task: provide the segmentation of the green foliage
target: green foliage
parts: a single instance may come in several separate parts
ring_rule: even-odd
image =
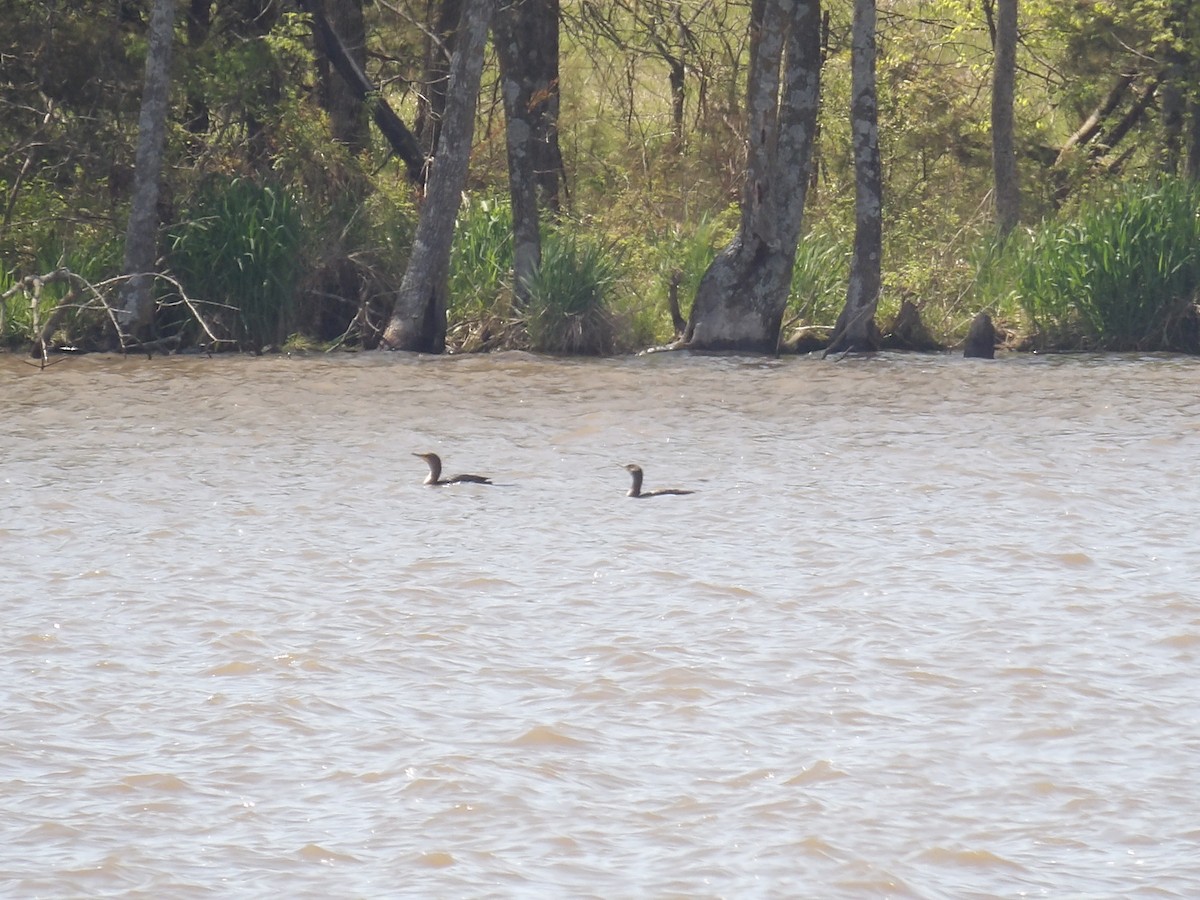
[[[536,352],[595,355],[615,352],[617,335],[614,307],[621,276],[620,256],[612,246],[582,237],[576,232],[557,229],[547,233],[543,241],[541,265],[531,280],[528,300],[523,313],[531,347]]]
[[[1200,284],[1200,188],[1184,181],[1170,180],[1154,187],[1129,187],[1112,196],[1083,204],[1070,218],[1044,224],[1024,238],[1016,237],[1001,252],[986,284],[997,302],[996,286],[1007,274],[1012,291],[1044,342],[1052,341],[1056,346],[1116,350],[1182,349],[1191,342],[1186,329]]]
[[[490,312],[511,278],[513,261],[512,218],[511,207],[507,200],[486,199],[478,200],[471,199],[464,203],[458,216],[451,253],[448,285],[451,322],[484,316]]]
[[[170,265],[189,294],[202,300],[221,305],[237,312],[235,332],[239,341],[256,350],[280,345],[290,326],[296,281],[301,267],[302,225],[297,204],[289,193],[277,187],[257,184],[243,178],[222,184],[216,183],[201,193],[185,221],[171,230]]]
[[[850,247],[826,231],[815,231],[804,236],[798,246],[789,295],[788,309],[791,316],[808,325],[833,325],[844,303],[851,253]]]
[[[25,273],[0,272],[0,294],[6,293],[22,276],[30,274],[44,275],[65,267],[88,283],[97,284],[119,270],[121,263],[121,242],[110,236],[80,228],[69,244],[49,231],[38,236],[39,243],[33,250]],[[69,286],[61,281],[45,284],[36,300],[21,289],[5,300],[0,311],[0,340],[10,347],[35,340],[39,331],[67,293]],[[110,327],[108,317],[91,296],[79,296],[58,320],[56,332],[62,342],[75,344],[85,341],[87,337]]]

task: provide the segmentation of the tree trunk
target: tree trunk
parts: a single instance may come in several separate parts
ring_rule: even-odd
[[[557,156],[558,64],[557,56],[558,34],[557,0],[516,0],[499,4],[493,30],[500,67],[502,93],[506,119],[506,136],[513,221],[515,294],[519,303],[527,298],[526,286],[540,263],[539,209],[558,207],[558,186],[561,169]]]
[[[1014,94],[1018,29],[1018,0],[997,0],[997,19],[993,75],[992,105],[991,109],[995,204],[997,225],[1003,239],[1018,225],[1020,196],[1016,162],[1014,130]]]
[[[1184,174],[1191,180],[1200,181],[1200,102],[1193,98],[1188,101],[1188,135]]]
[[[329,116],[332,136],[357,156],[369,148],[369,134],[363,96],[333,70],[327,58],[323,56],[321,62],[322,104]],[[366,35],[362,0],[329,0],[328,23],[340,39],[349,57],[360,71],[366,71]]]
[[[462,13],[462,0],[428,0],[426,15],[424,70],[419,94],[415,128],[425,155],[432,156],[437,146],[445,107],[451,60],[455,50],[456,32]]]
[[[748,157],[739,231],[731,243],[719,253],[701,280],[683,340],[675,346],[689,349],[776,353],[783,314],[787,301],[809,180],[809,167],[818,109],[820,69],[820,0],[754,0],[751,12],[751,54],[748,81]],[[780,91],[780,66],[784,83]]]
[[[187,46],[191,52],[198,52],[208,39],[212,23],[212,0],[190,0],[186,22]],[[207,134],[210,126],[210,115],[207,101],[201,89],[197,86],[190,86],[186,103],[187,109],[184,122],[184,126],[190,134],[198,137]],[[201,142],[195,141],[196,146]]]
[[[124,334],[133,334],[145,330],[153,318],[154,304],[151,292],[151,276],[157,257],[159,219],[157,209],[170,90],[170,62],[176,0],[155,0],[149,25],[147,55],[135,163],[135,180],[125,242],[124,273],[128,278],[120,295],[117,323]]]
[[[855,235],[846,302],[837,322],[826,353],[875,351],[878,346],[878,332],[874,321],[881,285],[882,221],[882,176],[878,137],[875,71],[876,45],[875,41],[876,9],[875,0],[855,0],[852,46],[852,96],[851,123],[856,176]]]
[[[466,0],[458,31],[456,52],[451,62],[446,105],[438,146],[435,154],[407,268],[399,290],[394,310],[381,342],[382,349],[441,353],[445,344],[448,266],[456,216],[468,169],[486,40],[496,0]]]
[[[363,101],[371,94],[371,111],[373,120],[393,150],[405,164],[409,181],[421,182],[426,157],[417,139],[368,79],[362,69],[358,66],[324,14],[321,0],[297,0],[300,8],[311,15],[313,32],[320,51],[329,61],[352,91]]]

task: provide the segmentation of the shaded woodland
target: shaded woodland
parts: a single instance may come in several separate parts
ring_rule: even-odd
[[[656,347],[765,352],[959,348],[982,313],[996,343],[1022,349],[1199,350],[1200,13],[1183,0],[1070,3],[1024,0],[610,0],[13,0],[0,50],[0,339],[44,358],[55,350],[394,349],[436,352],[521,348],[544,352],[606,354]]]

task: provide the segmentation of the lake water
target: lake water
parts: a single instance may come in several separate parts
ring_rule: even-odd
[[[0,810],[0,895],[7,897],[729,897],[1200,897],[1200,403],[1200,360],[1168,357],[1015,357],[984,361],[941,356],[771,360],[670,355],[583,362],[511,354],[443,358],[366,354],[334,357],[71,358],[45,371],[0,356],[0,586],[4,602]],[[448,472],[484,472],[496,485],[422,486],[424,450],[442,453]],[[695,495],[628,499],[628,461],[646,468],[646,487],[693,488]]]

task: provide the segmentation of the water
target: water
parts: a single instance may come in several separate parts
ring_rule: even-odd
[[[1196,586],[1200,362],[1172,357],[1015,357],[989,362],[925,355],[834,361],[659,356],[603,361],[546,360],[520,354],[443,358],[369,354],[328,358],[76,358],[43,372],[0,356],[0,547],[5,615],[0,748],[0,891],[5,897],[1019,897],[1193,897],[1200,894],[1200,590]],[[485,472],[497,486],[422,487],[421,450],[441,452],[448,472]],[[648,487],[689,487],[694,496],[629,500],[624,462],[643,464]]]

